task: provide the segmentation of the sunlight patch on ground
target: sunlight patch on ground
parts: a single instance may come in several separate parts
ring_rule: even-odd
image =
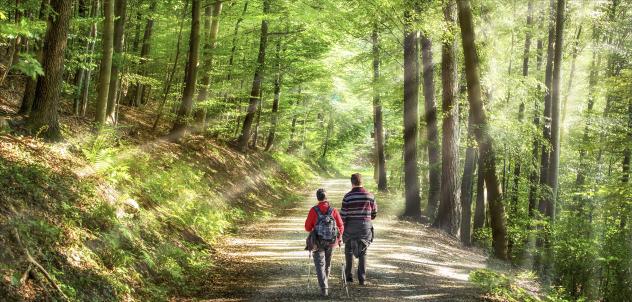
[[[405,299],[412,300],[419,300],[434,299],[449,296],[446,294],[423,294],[421,295],[407,296],[403,298]]]

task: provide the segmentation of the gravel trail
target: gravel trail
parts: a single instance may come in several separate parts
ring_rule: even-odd
[[[368,287],[350,283],[348,299],[341,283],[341,268],[344,262],[343,250],[335,249],[330,280],[330,297],[326,299],[320,298],[312,263],[303,249],[306,235],[303,226],[308,209],[315,204],[315,200],[310,193],[298,206],[263,224],[256,224],[243,229],[237,235],[224,239],[216,248],[218,259],[218,270],[213,276],[209,276],[209,287],[213,289],[205,294],[205,301],[320,301],[324,300],[383,301],[480,301],[479,292],[468,280],[469,271],[487,266],[487,258],[479,249],[464,248],[454,239],[425,225],[396,220],[394,214],[379,212],[374,224],[376,232],[373,244],[369,247],[367,265]],[[334,179],[322,181],[321,186],[327,189],[330,201],[337,209],[343,196],[349,189],[348,180]],[[311,271],[311,281],[308,289],[308,266]],[[378,204],[389,202],[377,199]]]

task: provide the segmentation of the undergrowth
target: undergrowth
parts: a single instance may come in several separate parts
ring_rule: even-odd
[[[567,302],[572,300],[566,299],[562,293],[554,288],[550,289],[547,293],[540,293],[533,287],[537,287],[536,276],[530,272],[522,272],[516,275],[509,275],[497,272],[487,269],[479,269],[470,272],[469,280],[478,286],[484,293],[483,299],[486,301],[526,302]]]
[[[299,200],[293,189],[305,184],[313,174],[310,166],[287,154],[254,154],[246,158],[225,146],[206,141],[198,141],[196,149],[158,142],[140,146],[128,143],[115,131],[110,129],[81,142],[71,143],[59,148],[71,156],[68,161],[53,162],[54,156],[37,154],[18,144],[0,154],[0,196],[7,201],[0,208],[0,245],[13,248],[0,249],[0,274],[4,277],[0,285],[0,296],[21,300],[39,300],[45,295],[54,300],[60,298],[47,284],[41,274],[32,269],[26,283],[19,279],[29,267],[21,250],[22,245],[37,259],[72,301],[164,301],[173,296],[189,297],[203,277],[214,269],[213,244],[222,235],[235,230],[244,223],[273,216],[276,212]]]

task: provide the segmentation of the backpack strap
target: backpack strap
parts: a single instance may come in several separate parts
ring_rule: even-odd
[[[334,208],[330,206],[327,212],[327,214],[328,216],[332,216],[333,209]]]
[[[320,218],[325,215],[320,211],[320,210],[318,206],[319,205],[317,205],[313,207],[314,210],[317,214],[319,219]]]

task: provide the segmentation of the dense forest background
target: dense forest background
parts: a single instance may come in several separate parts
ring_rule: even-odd
[[[56,265],[54,253],[46,250],[63,241],[74,242],[61,225],[72,222],[77,233],[87,223],[91,236],[107,230],[100,256],[108,269],[131,267],[132,259],[164,260],[169,274],[182,269],[175,248],[136,250],[126,247],[125,240],[146,240],[141,230],[117,216],[116,203],[140,200],[143,207],[165,204],[173,217],[189,217],[172,224],[188,226],[209,242],[263,210],[268,215],[263,199],[271,194],[290,194],[316,174],[337,175],[360,170],[372,176],[372,187],[404,205],[400,218],[428,224],[460,240],[463,246],[476,246],[536,279],[545,289],[538,297],[522,292],[501,274],[486,270],[471,274],[471,279],[503,299],[629,301],[632,296],[632,186],[629,179],[632,142],[632,2],[624,0],[441,0],[351,0],[347,1],[225,0],[5,0],[0,3],[0,163],[3,243],[39,250],[48,262],[40,270],[61,295],[82,300],[81,289],[92,285],[71,282],[67,269]],[[16,251],[0,251],[9,260],[0,263],[5,278],[2,290],[19,293],[36,261],[32,258],[25,276]],[[165,293],[157,286],[134,294],[120,273],[110,275],[115,293],[126,292],[129,297],[155,297]],[[72,177],[42,176],[58,166],[51,157],[34,151],[43,148],[64,159],[61,166],[77,172]],[[98,183],[104,180],[122,194],[113,202],[101,204]],[[206,206],[200,204],[221,190],[222,200]],[[158,224],[163,214],[152,213],[146,220]],[[89,210],[73,201],[93,199]],[[35,190],[39,182],[56,185]],[[111,230],[120,223],[123,235]],[[43,214],[51,209],[62,218]],[[180,270],[179,283],[188,280]],[[77,161],[92,168],[78,169]]]

